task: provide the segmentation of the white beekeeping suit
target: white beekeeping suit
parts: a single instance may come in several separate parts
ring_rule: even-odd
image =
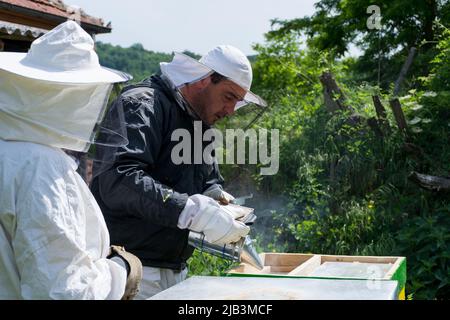
[[[59,148],[85,152],[92,143],[100,143],[99,137],[109,136],[104,143],[119,146],[127,143],[126,137],[100,126],[100,122],[107,113],[106,106],[113,83],[129,80],[126,75],[100,66],[92,38],[75,22],[67,21],[33,42],[28,54],[0,52],[0,299],[121,299],[128,289],[130,269],[134,268],[133,264],[117,255],[107,260],[110,250],[109,235],[101,212],[88,187],[76,171],[76,163]]]

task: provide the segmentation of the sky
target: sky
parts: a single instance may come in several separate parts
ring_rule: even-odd
[[[146,49],[155,51],[168,53],[187,50],[203,55],[215,46],[222,44],[230,44],[240,49],[247,55],[256,54],[251,45],[258,43],[264,43],[264,33],[270,31],[270,20],[275,18],[282,19],[292,19],[312,15],[314,11],[314,4],[318,0],[149,0],[64,0],[66,4],[79,6],[88,14],[96,17],[103,18],[107,24],[111,20],[113,29],[111,34],[97,35],[96,40],[126,47],[136,43],[141,43]]]

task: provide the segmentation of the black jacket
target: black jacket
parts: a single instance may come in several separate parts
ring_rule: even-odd
[[[184,128],[194,137],[194,117],[188,113],[185,100],[171,88],[166,80],[157,75],[139,84],[126,87],[118,98],[123,105],[129,143],[126,147],[119,149],[113,166],[93,179],[91,189],[103,212],[111,238],[111,244],[120,245],[141,259],[143,265],[181,270],[185,267],[187,259],[191,256],[193,248],[188,245],[188,231],[177,228],[178,218],[186,203],[188,195],[202,193],[211,185],[224,182],[216,164],[185,164],[175,165],[171,159],[172,148],[180,142],[171,140],[172,133],[175,129]],[[194,139],[191,138],[191,150],[194,150]],[[206,146],[209,142],[202,142],[202,151]],[[203,132],[210,127],[203,123]]]

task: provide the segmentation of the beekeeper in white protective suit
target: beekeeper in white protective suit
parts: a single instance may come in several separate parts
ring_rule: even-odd
[[[136,294],[142,271],[140,261],[120,247],[110,247],[109,236],[102,213],[86,184],[76,172],[76,163],[60,149],[85,152],[100,137],[105,138],[104,145],[119,146],[127,144],[127,137],[113,131],[114,127],[102,128],[99,124],[103,117],[110,114],[106,107],[112,84],[128,80],[125,74],[101,67],[94,49],[93,39],[75,22],[67,21],[33,42],[28,54],[1,52],[0,58],[0,299],[130,299]]]

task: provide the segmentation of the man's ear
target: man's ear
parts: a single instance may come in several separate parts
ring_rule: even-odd
[[[198,80],[198,85],[200,89],[203,89],[207,87],[211,82],[211,76],[207,76],[209,77],[204,78],[199,81]]]

